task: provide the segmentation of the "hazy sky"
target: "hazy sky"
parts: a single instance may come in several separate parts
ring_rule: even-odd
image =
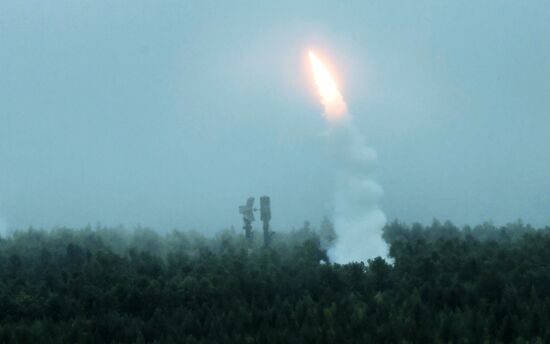
[[[350,110],[369,144],[379,152],[378,179],[385,189],[382,207],[389,218],[426,222],[437,218],[463,224],[492,220],[498,224],[521,218],[536,225],[550,224],[550,4],[546,1],[279,1],[270,3],[262,1],[6,1],[0,2],[0,226],[21,227],[81,226],[99,223],[153,226],[162,230],[176,228],[212,231],[241,223],[236,207],[248,196],[271,195],[275,230],[300,225],[305,218],[315,223],[332,212],[334,166],[329,163],[324,121],[307,69],[305,52],[313,48],[333,65]]]

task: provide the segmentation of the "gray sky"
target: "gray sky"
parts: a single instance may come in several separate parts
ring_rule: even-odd
[[[332,210],[334,166],[330,165],[324,132],[326,128],[307,68],[305,52],[312,48],[330,59],[355,122],[379,154],[379,181],[385,189],[382,207],[388,217],[429,223],[434,217],[462,224],[492,220],[499,224],[520,218],[537,225],[550,224],[550,39],[550,5],[545,1],[354,1],[339,2],[313,1],[244,2],[226,1],[7,1],[0,2],[0,226],[21,227],[81,226],[96,223],[152,226],[161,230],[177,228],[212,231],[241,223],[236,208],[249,195],[271,194],[275,229],[299,226],[305,218],[316,223]]]

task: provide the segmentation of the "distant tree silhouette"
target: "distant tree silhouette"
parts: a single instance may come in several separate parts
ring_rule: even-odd
[[[291,232],[279,231],[269,249],[255,241],[251,247],[236,230],[223,231],[210,239],[193,232],[175,231],[162,235],[149,229],[126,230],[103,228],[74,230],[63,228],[46,232],[32,229],[16,232],[0,240],[0,343],[383,343],[550,343],[550,228],[536,229],[519,221],[499,228],[489,223],[460,229],[449,222],[435,221],[428,226],[389,222],[383,236],[390,246],[391,264],[379,256],[364,263],[328,264],[327,250],[336,238],[331,222],[325,218],[317,232],[311,225]]]

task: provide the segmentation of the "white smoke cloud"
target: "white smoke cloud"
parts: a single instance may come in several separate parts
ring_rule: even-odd
[[[354,261],[364,261],[379,256],[387,257],[387,247],[382,238],[382,229],[386,222],[386,217],[379,207],[379,200],[383,193],[382,187],[375,181],[374,174],[376,169],[377,155],[375,151],[366,145],[365,139],[352,123],[352,119],[347,110],[347,106],[337,84],[329,71],[315,53],[309,51],[309,55],[313,76],[324,111],[325,117],[330,127],[328,137],[330,141],[337,170],[336,192],[335,196],[334,225],[337,236],[336,245],[328,252],[334,262],[343,263]]]
[[[364,138],[348,117],[338,122],[332,122],[329,137],[337,170],[334,210],[334,226],[338,236],[336,244],[328,253],[334,262],[343,263],[355,261],[365,261],[378,256],[387,257],[387,246],[382,238],[382,229],[386,222],[386,216],[379,207],[379,201],[383,194],[383,189],[375,180],[375,174],[377,163],[377,155],[374,149],[367,146]]]

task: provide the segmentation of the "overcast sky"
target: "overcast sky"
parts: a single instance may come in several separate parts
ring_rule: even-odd
[[[254,1],[6,1],[0,2],[0,225],[8,228],[96,225],[140,225],[166,230],[176,227],[210,232],[241,223],[236,207],[248,196],[271,195],[275,230],[299,226],[306,218],[315,224],[332,211],[334,168],[330,163],[323,117],[307,69],[305,52],[312,48],[327,60],[335,71],[353,118],[379,157],[378,180],[385,189],[382,207],[389,219],[430,222],[433,218],[474,225],[488,219],[500,224],[521,218],[536,225],[550,225],[550,4],[546,1],[278,1],[274,2]]]

